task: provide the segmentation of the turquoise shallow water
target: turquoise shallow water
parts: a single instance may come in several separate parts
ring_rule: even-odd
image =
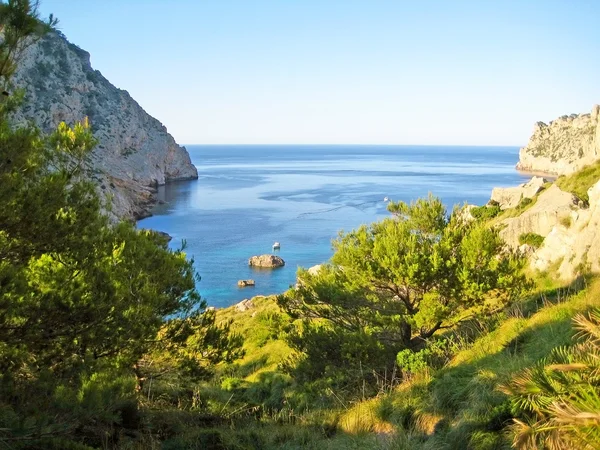
[[[198,181],[172,183],[160,189],[160,197],[165,202],[155,208],[152,217],[140,221],[138,226],[168,232],[173,238],[171,245],[178,248],[184,240],[201,278],[198,289],[211,306],[223,307],[255,295],[280,293],[295,282],[297,266],[309,267],[326,261],[331,255],[331,241],[340,229],[348,230],[387,216],[385,198],[408,201],[432,193],[440,197],[448,207],[465,202],[483,204],[488,201],[492,187],[516,185],[528,178],[513,170],[518,158],[518,147],[364,146],[187,146],[188,150],[199,173]],[[281,242],[281,250],[276,253],[286,261],[286,266],[272,271],[251,269],[246,265],[249,256],[272,252],[271,247],[274,241]],[[237,280],[254,278],[257,287],[237,288]]]

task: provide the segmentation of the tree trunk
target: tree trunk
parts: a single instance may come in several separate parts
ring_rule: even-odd
[[[410,344],[411,340],[412,332],[410,324],[406,322],[402,322],[400,325],[400,333],[403,346],[408,347]]]

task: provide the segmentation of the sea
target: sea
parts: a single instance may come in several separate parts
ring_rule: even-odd
[[[332,255],[331,242],[338,234],[387,217],[386,200],[411,202],[430,193],[441,198],[449,210],[465,203],[482,205],[488,201],[493,187],[518,185],[529,178],[515,170],[519,147],[438,146],[258,145],[191,145],[186,147],[198,171],[199,180],[171,183],[159,188],[159,203],[152,211],[152,216],[138,222],[138,227],[162,231],[172,236],[171,248],[185,246],[185,253],[192,259],[200,278],[197,289],[210,306],[225,307],[254,296],[282,293],[296,282],[296,270],[327,262]],[[269,253],[278,254],[285,262],[285,266],[274,270],[258,270],[248,266],[249,257]],[[237,288],[240,279],[255,279],[255,287]],[[273,242],[281,243],[281,250],[273,251]]]

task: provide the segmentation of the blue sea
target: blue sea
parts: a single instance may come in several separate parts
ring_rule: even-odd
[[[349,230],[388,216],[385,199],[410,201],[425,196],[430,192],[441,198],[450,210],[456,204],[470,203],[483,204],[488,201],[493,187],[518,185],[528,178],[514,170],[518,157],[518,147],[398,146],[187,146],[189,153],[198,170],[198,181],[176,182],[160,188],[160,203],[153,211],[153,216],[140,221],[137,226],[166,232],[172,236],[171,247],[178,247],[185,241],[187,254],[194,259],[196,268],[201,277],[198,290],[211,306],[224,307],[253,296],[280,293],[295,283],[297,267],[308,267],[327,261],[332,255],[331,242],[340,230]],[[281,249],[275,252],[285,260],[285,267],[273,270],[256,270],[247,266],[249,256],[271,253],[274,241],[281,242]],[[256,281],[256,287],[237,288],[237,280],[250,278]]]

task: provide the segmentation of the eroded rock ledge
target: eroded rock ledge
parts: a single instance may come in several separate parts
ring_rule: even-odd
[[[196,179],[198,174],[185,148],[178,145],[160,122],[146,113],[142,108],[126,91],[116,88],[102,74],[91,67],[89,53],[70,43],[59,33],[50,33],[26,51],[14,79],[15,83],[26,90],[25,103],[14,119],[19,123],[31,121],[45,132],[51,132],[62,120],[70,124],[88,117],[99,144],[91,156],[88,173],[100,191],[112,197],[110,215],[114,218],[134,219],[147,216],[149,207],[154,203],[157,187],[170,181]]]

